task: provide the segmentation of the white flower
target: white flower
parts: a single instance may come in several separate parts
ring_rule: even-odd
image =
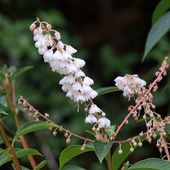
[[[93,90],[91,90],[89,95],[91,99],[93,99],[97,96],[97,92],[96,91],[92,89]]]
[[[98,127],[101,128],[106,128],[110,126],[110,120],[107,118],[103,117],[104,118],[100,118],[98,121]]]
[[[96,106],[98,105],[93,104],[90,106],[89,113],[90,114],[99,113],[103,111],[98,107]]]
[[[77,91],[81,90],[82,86],[81,85],[79,82],[75,82],[72,86],[73,90]]]
[[[74,77],[77,78],[86,76],[84,75],[86,74],[82,71],[80,70],[76,72],[75,73]]]
[[[71,46],[70,45],[66,45],[66,50],[71,56],[72,54],[77,52],[78,51]]]
[[[74,58],[74,63],[75,67],[79,69],[80,68],[81,68],[85,65],[85,61],[81,59],[77,58]]]
[[[46,51],[43,57],[44,58],[44,62],[48,62],[52,59],[53,55],[53,51],[54,50],[50,49]]]
[[[44,55],[47,50],[47,48],[45,47],[40,47],[42,48],[38,48],[38,52],[40,55]]]
[[[97,119],[94,115],[90,114],[85,118],[85,123],[91,123],[89,124],[97,123]]]
[[[91,85],[94,84],[94,81],[90,78],[86,76],[83,81],[83,84],[87,85]]]
[[[63,49],[64,47],[64,45],[62,41],[58,41],[58,43],[57,44],[60,49]]]
[[[123,91],[123,96],[131,98],[129,97],[133,96],[133,95],[141,90],[139,89],[146,85],[146,82],[143,80],[139,78],[137,74],[133,74],[135,75],[125,75],[124,77],[120,77],[120,76],[115,79],[114,81],[116,82],[115,84],[119,89]]]
[[[56,59],[57,60],[62,61],[63,60],[63,56],[60,51],[56,51],[53,56],[54,60]]]
[[[68,84],[66,83],[71,84],[75,82],[75,81],[74,77],[70,74],[70,75],[65,76],[64,78],[60,80],[59,84],[61,85]]]

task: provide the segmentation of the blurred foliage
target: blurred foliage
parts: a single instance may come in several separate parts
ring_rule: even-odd
[[[146,36],[150,27],[152,12],[157,2],[131,1],[127,3],[121,2],[114,2],[106,1],[104,6],[101,1],[96,1],[90,2],[90,7],[88,2],[80,1],[71,2],[67,1],[42,1],[14,1],[14,7],[12,1],[8,0],[0,0],[0,6],[1,10],[0,15],[0,66],[7,65],[14,65],[18,68],[25,66],[33,66],[34,68],[17,79],[16,86],[17,97],[21,95],[28,99],[31,103],[43,113],[47,112],[50,114],[50,118],[60,124],[62,124],[67,128],[82,133],[83,129],[88,129],[89,125],[83,124],[85,115],[81,107],[79,113],[77,113],[75,104],[70,99],[66,98],[58,83],[61,77],[51,71],[49,66],[43,62],[42,56],[39,56],[32,39],[32,35],[29,30],[29,25],[38,17],[51,23],[53,27],[60,31],[64,42],[77,48],[78,52],[75,56],[85,59],[87,64],[84,69],[87,74],[94,79],[95,83],[94,88],[110,86],[114,86],[114,78],[119,75],[123,75],[127,73],[132,74],[138,74],[149,82],[153,79],[154,73],[160,64],[164,56],[170,54],[170,40],[168,34],[156,45],[143,63],[141,63]],[[93,23],[94,30],[100,29],[100,25],[110,26],[104,23],[110,15],[110,22],[117,22],[112,19],[112,15],[119,17],[119,10],[121,14],[124,9],[129,10],[129,3],[131,6],[130,11],[137,11],[134,16],[138,14],[142,16],[141,22],[142,28],[136,21],[127,28],[121,30],[108,32],[108,38],[96,43],[89,47],[83,44],[88,44],[88,42],[84,43],[86,35],[84,31],[90,32],[91,23]],[[120,122],[126,113],[127,103],[126,99],[120,96],[121,92],[115,92],[117,93],[100,96],[96,100],[107,113],[109,118],[113,119],[113,123]],[[30,145],[34,147],[39,148],[49,143],[55,158],[58,161],[59,154],[65,146],[65,140],[61,134],[55,137],[48,133],[44,132],[46,140],[41,144],[41,140],[36,135],[32,136],[35,139],[30,141]],[[170,113],[169,97],[170,95],[170,80],[168,77],[162,84],[162,86],[157,94],[155,94],[155,102],[158,110],[164,114]],[[85,168],[92,169],[104,169],[103,163],[100,165],[96,163],[88,164],[80,158],[79,161]],[[124,138],[134,133],[134,127],[130,124],[124,133],[120,137]],[[29,118],[21,112],[20,115],[21,122],[27,122]],[[96,156],[88,154],[89,159],[96,160]],[[11,122],[12,120],[5,123],[10,127],[14,129]],[[77,139],[74,139],[72,144],[81,142]],[[148,154],[146,150],[141,157],[144,158]],[[134,154],[132,160],[140,159]],[[103,35],[108,30],[102,27]],[[87,11],[81,10],[81,5]],[[110,10],[109,2],[113,6]],[[134,43],[130,38],[131,36],[134,40]],[[90,36],[95,32],[91,31]],[[138,33],[141,33],[141,37],[139,37]],[[92,36],[89,40],[93,39]],[[85,135],[89,135],[87,132]],[[167,85],[163,88],[166,83]]]

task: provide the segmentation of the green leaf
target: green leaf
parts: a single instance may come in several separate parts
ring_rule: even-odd
[[[75,165],[66,165],[68,166],[64,166],[61,170],[85,170],[85,169],[79,166]]]
[[[170,9],[170,0],[163,0],[159,2],[154,11],[152,17],[152,25],[155,24],[158,19],[169,9]]]
[[[47,165],[47,161],[45,160],[41,161],[33,170],[39,170],[45,166]]]
[[[40,130],[49,128],[54,127],[56,127],[56,125],[50,123],[39,121],[33,121],[29,122],[25,124],[20,128],[18,129],[14,138],[15,141],[19,136],[27,134],[33,132]]]
[[[106,132],[109,137],[113,136],[115,132],[116,125],[111,125],[113,126],[109,126],[109,127],[105,129]]]
[[[103,95],[108,93],[117,92],[115,91],[120,91],[117,87],[113,86],[111,87],[105,87],[97,89],[96,90],[98,94],[98,96]]]
[[[121,146],[121,148],[123,152],[124,153],[120,154],[118,153],[119,147],[117,147],[112,156],[112,158],[113,170],[118,170],[121,165],[125,160],[131,152],[130,151],[130,144],[128,143],[123,143]]]
[[[124,153],[120,154],[118,153],[119,147],[117,147],[112,156],[112,162],[113,170],[119,170],[119,169],[122,164],[132,152],[130,151],[130,147],[131,147],[128,141],[127,143],[125,143],[121,144],[121,148],[123,152]],[[146,137],[147,136],[144,136],[139,139],[142,141],[144,141]],[[135,150],[135,147],[134,148]]]
[[[145,47],[143,58],[142,60],[144,61],[145,58],[150,51],[163,36],[169,31],[170,27],[170,12],[167,12],[165,15],[161,16],[158,20],[153,26],[149,32],[147,38],[146,42]]]
[[[30,169],[24,166],[21,166],[22,170],[30,170]]]
[[[60,168],[61,168],[69,161],[75,157],[81,154],[86,152],[93,151],[93,149],[86,148],[85,150],[81,151],[81,147],[83,146],[80,145],[72,145],[64,149],[61,153],[59,158]]]
[[[96,155],[98,158],[100,162],[101,164],[103,160],[106,156],[110,150],[112,146],[113,142],[111,142],[108,144],[102,143],[97,141],[97,142],[94,143],[94,148]]]
[[[37,155],[42,156],[37,150],[33,149],[16,149],[16,154],[17,158],[20,158],[25,157],[31,155]],[[5,153],[1,155],[0,160],[0,166],[1,166],[10,161],[11,161],[11,159],[7,153]]]
[[[148,158],[150,159],[146,159],[138,162],[132,165],[127,169],[129,170],[170,170],[170,163],[169,161],[156,158]]]
[[[20,68],[16,70],[13,74],[11,78],[14,79],[15,79],[24,73],[33,68],[33,66],[25,66],[27,67]]]
[[[170,137],[170,124],[169,124],[165,126],[165,130],[168,136],[169,139]]]
[[[1,108],[0,109],[0,118],[5,117],[3,116],[8,116],[8,113],[6,112]]]

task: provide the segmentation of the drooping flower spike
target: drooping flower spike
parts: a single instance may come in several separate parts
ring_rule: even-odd
[[[105,117],[105,113],[95,105],[96,108],[98,108],[97,111],[94,107],[93,100],[97,95],[97,92],[90,87],[95,83],[92,79],[85,75],[85,73],[80,69],[85,65],[85,61],[81,59],[71,56],[78,51],[71,46],[66,44],[62,42],[60,33],[57,31],[52,29],[52,26],[46,22],[37,19],[33,24],[31,24],[30,28],[34,35],[33,39],[35,42],[35,46],[38,50],[38,53],[43,56],[44,62],[48,62],[53,72],[56,72],[65,76],[60,80],[59,84],[62,85],[62,91],[66,92],[66,96],[70,98],[79,105],[80,103],[89,102],[90,106],[87,110],[89,115],[85,118],[85,122],[88,123],[98,125],[99,128],[105,128],[110,126],[110,120]],[[91,113],[93,109],[93,115]]]

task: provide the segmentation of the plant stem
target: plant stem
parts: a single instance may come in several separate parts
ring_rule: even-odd
[[[108,170],[112,170],[112,162],[111,155],[111,151],[109,151],[108,155],[106,157],[107,164]]]
[[[161,138],[164,144],[163,145],[164,151],[167,157],[167,160],[170,161],[170,156],[167,144],[166,139],[165,140],[164,136],[161,135]]]
[[[13,162],[16,169],[17,170],[21,170],[21,167],[18,159],[17,158],[16,154],[13,148],[12,147],[12,146],[10,142],[3,126],[2,122],[0,120],[0,129],[2,136],[3,136],[6,147],[9,149],[9,153],[11,154],[9,154]]]
[[[18,129],[20,128],[20,122],[18,116],[18,110],[16,106],[16,102],[15,89],[15,80],[10,81],[9,77],[8,79],[7,77],[6,82],[7,82],[6,87],[7,99],[8,105],[10,109],[14,116],[14,119],[17,130]],[[28,149],[29,147],[29,146],[24,136],[20,136],[20,138],[22,145],[24,149]],[[33,157],[34,156],[29,155],[31,156],[28,156],[28,159],[33,169],[34,168],[36,167],[36,163]]]

